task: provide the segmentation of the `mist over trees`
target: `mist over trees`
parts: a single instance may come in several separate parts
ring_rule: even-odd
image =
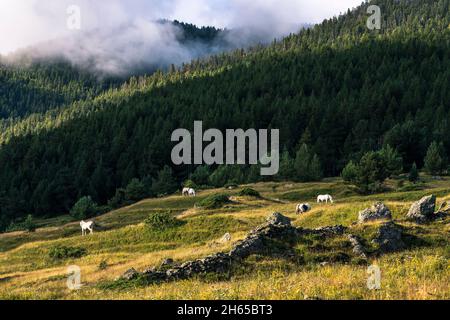
[[[287,37],[268,46],[257,46],[196,60],[168,71],[132,78],[121,84],[99,84],[71,71],[67,81],[55,81],[52,71],[34,76],[37,83],[45,83],[58,94],[48,94],[45,90],[35,93],[23,80],[15,81],[6,70],[7,88],[0,92],[0,108],[4,118],[0,123],[0,217],[4,226],[17,217],[34,216],[51,216],[67,213],[80,198],[90,196],[94,202],[103,205],[113,198],[120,204],[142,191],[152,196],[175,192],[188,177],[199,185],[222,186],[226,184],[261,181],[258,166],[180,167],[172,166],[170,159],[170,136],[175,128],[192,128],[195,120],[203,120],[204,126],[221,130],[229,128],[280,128],[281,156],[280,175],[272,178],[305,181],[340,175],[342,171],[367,192],[375,191],[385,178],[417,168],[440,174],[445,171],[450,150],[450,53],[448,45],[450,38],[449,0],[397,1],[379,0],[383,15],[382,30],[372,32],[365,27],[367,4],[342,16],[327,20],[315,27]],[[65,106],[55,111],[48,110],[61,104]],[[48,107],[41,106],[49,98]],[[24,111],[16,112],[18,104]],[[17,75],[18,80],[29,76]],[[21,119],[11,119],[17,114]]]

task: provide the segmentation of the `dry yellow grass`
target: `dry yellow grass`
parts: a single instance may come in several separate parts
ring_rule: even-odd
[[[447,221],[418,228],[416,232],[426,240],[427,245],[413,247],[403,252],[385,255],[371,261],[379,266],[382,272],[382,289],[373,291],[367,288],[367,266],[350,263],[333,263],[323,266],[311,263],[297,264],[291,261],[267,257],[252,257],[242,266],[237,268],[227,280],[203,278],[199,277],[187,280],[143,286],[131,286],[120,289],[107,289],[98,285],[113,280],[131,267],[142,270],[150,266],[158,266],[167,256],[179,262],[195,259],[217,252],[230,250],[232,243],[222,244],[218,241],[226,231],[232,234],[232,242],[240,240],[255,226],[262,222],[269,213],[277,211],[289,216],[297,226],[312,227],[340,224],[350,226],[356,220],[358,211],[368,206],[376,199],[383,200],[392,209],[395,220],[408,227],[416,227],[402,220],[409,206],[421,194],[435,193],[439,195],[439,201],[450,200],[450,185],[448,180],[430,183],[427,190],[385,194],[367,197],[361,197],[350,194],[340,197],[334,205],[315,205],[311,212],[297,217],[294,212],[296,200],[289,198],[298,193],[298,201],[315,201],[311,195],[325,189],[330,189],[335,194],[345,187],[339,181],[332,180],[317,184],[265,183],[250,186],[263,194],[263,200],[237,196],[236,203],[224,208],[213,210],[194,208],[194,203],[198,200],[174,196],[162,199],[150,199],[102,216],[97,221],[111,229],[82,239],[74,224],[41,228],[35,234],[17,233],[0,235],[0,248],[3,244],[9,248],[0,253],[0,299],[304,299],[309,298],[338,299],[450,299],[449,233],[450,227]],[[147,234],[146,228],[141,222],[148,213],[160,209],[170,209],[186,222],[182,229],[183,234],[175,232],[168,235]],[[56,245],[80,246],[87,248],[88,254],[84,257],[55,262],[48,258],[48,249]],[[83,288],[72,292],[66,287],[67,267],[74,264],[81,268]],[[219,192],[235,193],[228,190],[209,190],[201,193],[200,197]],[[103,270],[98,266],[105,261],[108,266]]]

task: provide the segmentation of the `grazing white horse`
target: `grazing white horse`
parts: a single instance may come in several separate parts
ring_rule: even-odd
[[[310,204],[306,203],[301,203],[303,204],[298,204],[296,207],[296,214],[300,214],[305,213],[311,210],[312,208]]]
[[[324,202],[328,203],[329,200],[332,204],[334,202],[332,196],[328,194],[326,195],[319,195],[317,198],[317,203],[320,203]]]
[[[196,193],[194,189],[193,188],[189,188],[188,195],[191,196],[195,197],[196,195]]]
[[[82,231],[82,236],[85,236],[88,229],[90,232],[90,234],[93,234],[94,222],[92,221],[84,222],[86,221],[81,221],[80,224]]]
[[[182,193],[183,196],[189,196],[189,192],[190,188],[183,188]]]

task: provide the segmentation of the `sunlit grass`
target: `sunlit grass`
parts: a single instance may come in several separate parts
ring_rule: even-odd
[[[422,226],[405,221],[405,216],[411,203],[426,194],[437,194],[439,202],[450,199],[450,180],[428,181],[424,190],[393,192],[363,197],[352,192],[336,178],[319,183],[258,183],[250,186],[261,194],[263,198],[241,197],[235,196],[243,187],[233,190],[220,189],[201,191],[196,199],[175,195],[165,198],[145,200],[134,205],[111,212],[95,220],[107,230],[82,238],[78,223],[63,217],[40,223],[43,227],[35,233],[17,232],[0,236],[0,299],[305,299],[310,298],[333,299],[450,299],[450,271],[448,262],[450,257],[449,223],[445,221]],[[227,278],[201,277],[170,283],[151,284],[147,286],[132,285],[122,289],[105,289],[101,284],[111,282],[132,266],[140,271],[150,266],[158,266],[167,256],[180,263],[217,252],[228,251],[234,242],[245,237],[250,230],[264,221],[268,214],[277,211],[291,218],[296,226],[311,228],[341,224],[348,227],[350,231],[369,241],[376,229],[376,223],[363,226],[355,225],[359,211],[379,200],[384,201],[391,210],[397,223],[404,227],[408,245],[405,251],[382,256],[368,262],[378,264],[382,271],[382,290],[372,291],[367,289],[367,265],[356,262],[344,236],[326,240],[312,237],[301,240],[293,247],[301,259],[293,260],[262,256],[253,256],[234,268]],[[142,223],[150,212],[167,209],[184,222],[179,226],[162,231],[151,230]],[[209,210],[194,207],[199,200],[216,193],[229,193],[234,202],[217,209]],[[77,259],[52,260],[48,252],[55,246],[80,247],[86,249],[86,255]],[[70,291],[66,285],[68,265],[81,266],[83,287],[80,291]],[[300,216],[295,214],[296,199],[313,204],[312,211]],[[315,204],[316,194],[324,192],[332,194],[337,201],[333,204]],[[228,231],[232,236],[232,243],[220,243],[219,239]],[[322,261],[329,263],[321,266]]]

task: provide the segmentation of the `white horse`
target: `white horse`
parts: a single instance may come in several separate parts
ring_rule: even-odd
[[[82,236],[85,236],[88,229],[90,232],[90,234],[93,234],[94,230],[94,222],[92,221],[84,222],[86,221],[81,221],[80,224],[82,231]]]
[[[194,197],[196,196],[196,193],[194,189],[193,188],[189,188],[188,195]]]
[[[298,204],[296,207],[296,214],[300,214],[305,213],[311,210],[312,208],[310,204],[306,203],[301,203],[303,204]]]
[[[326,195],[319,195],[317,198],[317,203],[320,203],[324,202],[328,203],[329,200],[332,204],[334,202],[332,196],[328,194]]]
[[[183,196],[189,196],[189,192],[190,188],[183,188],[182,193]]]

